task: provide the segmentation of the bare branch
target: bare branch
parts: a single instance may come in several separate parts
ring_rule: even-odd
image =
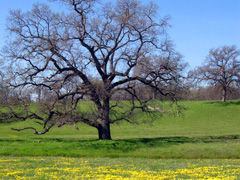
[[[30,129],[34,130],[34,134],[38,135],[42,135],[48,132],[55,124],[53,123],[47,127],[44,131],[40,132],[38,132],[35,128],[31,127],[27,127],[20,129],[10,128],[13,130],[17,131],[21,131],[25,130]]]

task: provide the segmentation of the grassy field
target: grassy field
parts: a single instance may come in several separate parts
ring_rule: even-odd
[[[97,140],[97,130],[82,124],[78,124],[79,131],[75,130],[73,126],[65,126],[61,128],[56,128],[44,135],[38,136],[33,134],[31,130],[19,132],[10,130],[11,127],[20,128],[26,126],[34,125],[33,122],[23,122],[8,124],[0,124],[0,155],[25,156],[59,156],[82,157],[129,157],[152,158],[186,158],[190,159],[205,158],[240,158],[240,101],[231,101],[224,103],[215,101],[209,102],[204,101],[200,102],[180,102],[186,109],[181,116],[176,116],[166,113],[161,116],[155,117],[154,121],[150,124],[144,124],[136,125],[127,123],[113,124],[111,127],[113,141],[101,141]],[[147,115],[140,115],[138,120],[142,121],[150,119]]]
[[[194,102],[179,102],[186,109],[182,115],[173,115],[168,111],[161,116],[156,116],[150,124],[145,124],[135,125],[124,122],[119,124],[115,124],[111,126],[113,141],[105,141],[97,140],[97,130],[82,124],[77,125],[81,130],[77,131],[71,126],[65,126],[61,128],[55,128],[47,134],[40,136],[34,135],[31,130],[19,132],[10,130],[11,127],[18,128],[28,126],[37,125],[30,121],[7,124],[0,124],[0,179],[114,179],[226,179],[240,179],[240,112],[240,101],[229,101],[225,103],[214,101],[208,102],[204,101]],[[150,118],[145,114],[140,114],[136,118],[140,121],[148,121]]]

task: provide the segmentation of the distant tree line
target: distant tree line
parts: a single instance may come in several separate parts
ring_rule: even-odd
[[[183,82],[184,88],[176,90],[176,96],[177,100],[185,100],[196,101],[201,100],[199,101],[206,100],[218,100],[222,99],[222,88],[220,84],[217,84],[213,86],[209,85],[188,84]],[[21,98],[23,98],[29,102],[42,102],[51,100],[53,97],[41,88],[37,88],[29,90],[28,93],[24,93],[24,95],[21,91],[14,89],[10,88],[1,81],[0,90],[0,104],[16,102]],[[139,97],[141,99],[147,99],[151,98],[155,100],[171,100],[171,98],[164,96],[157,92],[153,88],[140,84],[134,86],[136,93],[140,94]],[[237,85],[228,87],[228,92],[226,96],[226,100],[240,100],[240,89]],[[111,100],[132,100],[132,96],[125,91],[120,91],[114,95]],[[85,101],[89,101],[91,99],[86,97],[81,100]],[[95,83],[100,83],[97,79]]]

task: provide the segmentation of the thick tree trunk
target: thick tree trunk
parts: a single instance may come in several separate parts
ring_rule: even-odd
[[[100,140],[111,140],[110,124],[109,122],[103,121],[102,122],[102,123],[98,125],[97,130],[98,128],[98,136]]]
[[[104,99],[102,108],[101,113],[101,123],[99,123],[98,128],[97,126],[98,132],[99,139],[106,140],[111,140],[110,123],[109,115],[110,107],[110,99],[107,95],[105,99]]]

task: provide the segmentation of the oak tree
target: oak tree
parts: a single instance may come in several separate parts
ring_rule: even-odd
[[[11,33],[11,40],[4,49],[4,59],[14,71],[8,84],[23,93],[28,89],[36,89],[37,93],[31,95],[32,99],[37,99],[34,109],[24,98],[19,98],[22,113],[18,113],[13,107],[9,108],[11,110],[10,117],[23,120],[33,119],[42,125],[43,132],[34,127],[26,127],[18,130],[32,129],[37,134],[43,134],[49,131],[54,126],[60,127],[66,124],[75,124],[81,122],[96,128],[98,132],[99,139],[111,139],[110,124],[123,120],[130,121],[130,116],[136,111],[148,111],[146,99],[142,100],[135,89],[136,84],[143,84],[155,89],[165,96],[175,96],[168,87],[169,77],[178,84],[178,77],[173,75],[166,78],[155,68],[141,76],[134,75],[133,70],[142,60],[148,57],[160,56],[164,52],[169,52],[170,42],[167,37],[168,17],[157,19],[157,6],[152,3],[145,5],[136,0],[119,0],[115,3],[100,3],[96,0],[51,0],[55,2],[61,2],[64,6],[68,7],[65,12],[53,12],[46,4],[35,4],[32,10],[28,12],[17,10],[10,11],[7,28]],[[132,96],[132,103],[126,103],[119,101],[111,101],[113,97],[124,92]],[[93,107],[86,110],[81,104],[87,101],[92,101]],[[159,78],[166,83],[161,87],[155,85]],[[169,69],[163,74],[171,74],[174,70]]]
[[[202,82],[202,81],[206,82],[212,86],[218,86],[221,88],[222,92],[222,101],[224,102],[226,101],[226,97],[228,92],[231,87],[239,87],[240,83],[240,50],[235,46],[222,46],[215,49],[211,49],[202,66],[201,66],[197,68],[193,71],[191,76],[195,77],[197,81]]]

